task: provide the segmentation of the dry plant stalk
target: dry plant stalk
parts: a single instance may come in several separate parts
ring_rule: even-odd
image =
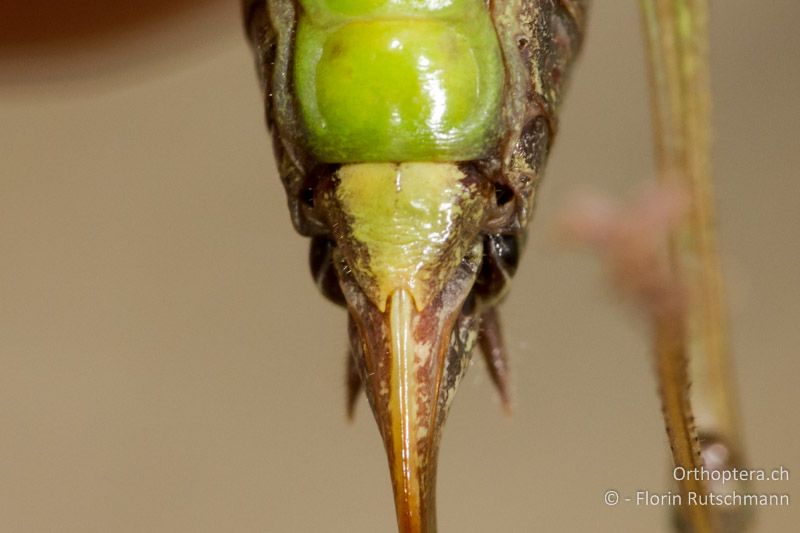
[[[601,254],[618,289],[643,309],[652,329],[656,367],[663,414],[675,466],[690,471],[739,468],[741,453],[733,393],[731,385],[723,284],[715,234],[710,155],[710,96],[707,51],[707,5],[705,0],[640,0],[648,49],[658,182],[625,207],[614,206],[608,199],[587,197],[567,211],[562,227],[570,238],[594,246]],[[705,495],[710,488],[696,476],[685,476],[678,482],[682,498],[682,518],[675,527],[695,533],[738,532],[747,529],[749,516],[745,509],[728,508],[718,511],[703,505],[689,505],[689,494]],[[725,452],[721,462],[714,454],[721,449]]]
[[[690,201],[687,213],[670,235],[671,268],[687,289],[687,308],[684,322],[664,320],[657,322],[655,339],[664,414],[676,466],[694,468],[702,465],[701,446],[705,439],[723,443],[734,460],[741,456],[735,403],[732,388],[723,281],[721,276],[715,231],[710,152],[710,94],[708,64],[708,6],[706,0],[640,0],[649,58],[652,109],[659,180],[682,187],[689,193]],[[719,517],[712,515],[710,507],[692,506],[683,508],[687,524],[693,532],[719,531]],[[682,481],[681,492],[697,491],[696,482]],[[696,410],[701,439],[698,443],[691,406]],[[735,521],[736,530],[745,528],[746,519],[740,516]],[[692,387],[689,400],[687,361]],[[725,520],[725,531],[731,530],[735,525]]]
[[[611,200],[595,195],[584,197],[568,208],[561,225],[567,239],[590,245],[600,253],[616,289],[644,312],[654,340],[655,362],[664,418],[675,464],[689,471],[700,468],[702,461],[689,395],[689,383],[686,341],[689,291],[674,269],[669,241],[688,211],[690,197],[685,191],[670,184],[660,183],[649,188],[625,206],[614,205]],[[685,523],[691,524],[694,532],[718,532],[709,508],[688,505]],[[695,477],[687,477],[681,485],[682,501],[687,502],[690,493],[703,494],[707,488]]]

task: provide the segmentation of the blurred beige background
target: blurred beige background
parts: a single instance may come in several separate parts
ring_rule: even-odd
[[[370,412],[362,400],[352,426],[344,418],[344,313],[317,295],[306,266],[307,242],[292,231],[265,130],[256,80],[234,2],[181,3],[176,8],[115,20],[111,29],[26,33],[0,40],[0,532],[390,532],[395,526],[384,454]],[[529,247],[503,312],[514,372],[515,415],[504,418],[481,362],[476,359],[454,405],[443,442],[438,496],[441,532],[669,531],[665,508],[604,507],[603,491],[669,490],[669,461],[645,333],[635,317],[608,294],[598,265],[589,256],[561,251],[554,243],[554,218],[569,191],[587,187],[622,195],[653,174],[637,3],[596,1],[586,47],[572,84]],[[730,287],[733,336],[750,465],[767,469],[781,465],[800,477],[798,406],[800,399],[800,269],[798,165],[800,3],[727,0],[714,3],[712,38],[717,192],[724,264]],[[791,507],[760,510],[757,531],[782,532],[797,530],[797,501]],[[755,491],[800,494],[794,481],[756,485]]]

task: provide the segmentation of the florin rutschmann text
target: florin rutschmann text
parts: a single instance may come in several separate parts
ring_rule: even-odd
[[[684,494],[677,491],[655,491],[638,489],[627,494],[612,489],[605,492],[604,503],[608,506],[615,506],[622,502],[645,507],[662,506],[700,506],[787,507],[792,502],[788,493],[756,492],[749,492],[750,482],[784,482],[790,480],[790,471],[782,466],[772,469],[710,469],[703,467],[688,469],[679,466],[673,469],[673,479],[678,482],[692,480],[704,482],[709,490],[705,492],[690,491]]]

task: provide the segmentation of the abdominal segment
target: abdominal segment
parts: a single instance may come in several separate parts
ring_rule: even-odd
[[[306,0],[298,20],[293,73],[301,120],[310,150],[319,161],[330,163],[385,161],[465,161],[485,157],[498,143],[504,76],[501,51],[489,12],[481,0],[367,1]]]

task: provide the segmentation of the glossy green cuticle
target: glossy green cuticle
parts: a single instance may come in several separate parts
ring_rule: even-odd
[[[419,18],[442,17],[448,17],[456,19],[469,15],[482,8],[482,0],[300,0],[303,10],[318,24],[325,25],[335,21],[351,21],[357,19],[392,18],[402,18],[415,17]]]
[[[503,83],[503,70],[499,47],[490,16],[479,0],[433,0],[410,2],[378,0],[321,0],[317,3],[307,0],[303,2],[306,12],[299,20],[294,73],[298,102],[311,150],[320,160],[328,162],[469,160],[483,156],[495,144]]]

